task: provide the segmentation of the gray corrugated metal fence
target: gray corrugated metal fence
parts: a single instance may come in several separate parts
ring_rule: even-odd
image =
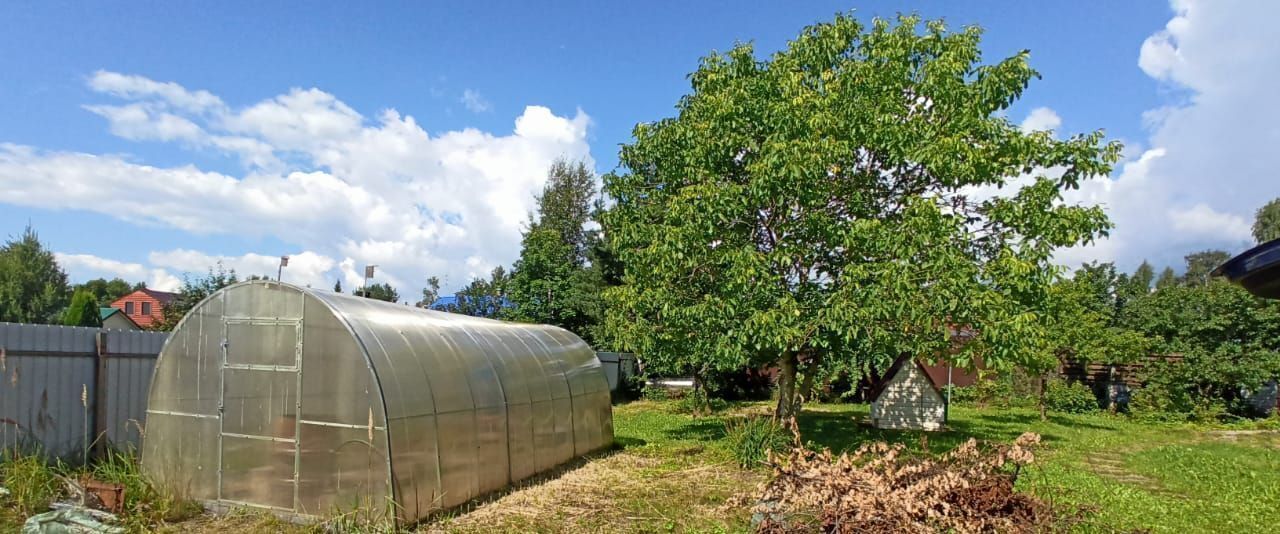
[[[149,386],[155,361],[167,337],[166,333],[7,323],[0,323],[0,449],[15,447],[39,447],[52,456],[71,456],[80,452],[87,443],[110,444],[120,447],[137,447],[140,443]]]

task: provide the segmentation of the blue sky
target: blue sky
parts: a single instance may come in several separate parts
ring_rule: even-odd
[[[279,253],[301,254],[294,281],[317,284],[351,279],[362,263],[384,264],[387,279],[411,295],[429,274],[443,274],[452,288],[515,257],[520,222],[549,160],[559,155],[590,159],[601,173],[615,168],[617,148],[635,123],[669,116],[700,56],[749,40],[763,53],[780,48],[804,26],[850,9],[863,18],[914,11],[957,27],[975,23],[985,28],[984,50],[990,62],[1027,48],[1042,77],[1008,114],[1017,123],[1043,107],[1033,124],[1067,135],[1100,128],[1128,145],[1129,163],[1069,200],[1106,203],[1119,224],[1163,212],[1166,220],[1139,220],[1101,246],[1065,252],[1062,261],[1115,260],[1128,269],[1143,258],[1173,264],[1192,247],[1242,248],[1247,242],[1240,229],[1260,201],[1280,194],[1266,162],[1224,168],[1195,132],[1219,132],[1214,139],[1238,155],[1252,145],[1228,137],[1275,137],[1274,111],[1231,107],[1263,84],[1259,77],[1234,74],[1276,68],[1277,49],[1257,8],[1274,4],[1174,2],[1007,2],[606,3],[602,2],[437,4],[345,3],[300,8],[262,2],[86,4],[54,2],[0,4],[0,146],[0,221],[0,233],[15,234],[30,220],[75,278],[119,274],[162,286],[219,258],[243,271],[266,271]],[[1238,175],[1205,190],[1197,188],[1220,177],[1182,175],[1205,167]],[[276,192],[287,200],[252,200]]]

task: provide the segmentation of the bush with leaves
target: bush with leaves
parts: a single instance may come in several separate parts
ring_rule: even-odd
[[[982,372],[978,380],[971,386],[952,388],[952,403],[977,406],[1006,408],[1013,407],[1032,407],[1036,405],[1036,388],[1031,377],[1021,372],[1008,372],[1004,373]]]
[[[1099,406],[1096,396],[1087,386],[1080,382],[1069,382],[1058,379],[1048,381],[1045,394],[1046,407],[1051,411],[1077,414],[1094,412],[1098,410]]]
[[[1236,416],[1260,416],[1248,401],[1251,394],[1259,390],[1268,381],[1280,376],[1280,301],[1259,300],[1240,288],[1219,279],[1204,284],[1167,286],[1131,304],[1126,319],[1130,326],[1157,340],[1156,352],[1166,354],[1181,354],[1180,360],[1148,365],[1140,378],[1145,385],[1141,409],[1169,410],[1179,413],[1210,417],[1219,409]]]

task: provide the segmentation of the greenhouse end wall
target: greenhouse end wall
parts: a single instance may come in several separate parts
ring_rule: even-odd
[[[492,491],[613,443],[610,396],[603,370],[591,349],[575,335],[555,327],[507,323],[432,311],[272,282],[254,281],[227,287],[197,305],[177,327],[160,355],[150,391],[143,468],[160,483],[193,498],[226,506],[250,505],[303,516],[320,516],[361,507],[412,521]]]

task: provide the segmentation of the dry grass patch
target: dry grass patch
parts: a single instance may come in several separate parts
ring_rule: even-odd
[[[466,512],[422,526],[421,530],[431,532],[578,532],[741,531],[749,519],[746,508],[726,511],[723,506],[727,499],[742,488],[760,482],[759,473],[741,471],[728,462],[705,463],[697,446],[682,450],[667,451],[661,456],[647,454],[643,451],[624,451],[580,465],[555,478],[517,488],[503,496]]]

